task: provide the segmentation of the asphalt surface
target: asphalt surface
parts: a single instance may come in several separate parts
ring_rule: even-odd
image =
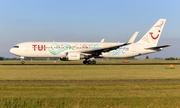
[[[171,64],[176,65],[180,65],[180,63],[102,63],[104,64],[99,63],[97,64],[88,64],[90,65],[170,65]],[[87,65],[87,64],[62,64],[64,63],[58,64],[54,63],[54,64],[53,63],[47,64],[35,64],[37,63],[30,64],[26,63],[28,64],[2,64],[4,63],[0,64],[1,65],[17,65],[21,66],[26,65]]]

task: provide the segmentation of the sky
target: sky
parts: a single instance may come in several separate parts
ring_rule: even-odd
[[[106,42],[124,42],[128,41],[131,36],[137,31],[140,31],[135,41],[138,41],[155,23],[155,22],[161,18],[167,19],[163,32],[159,41],[158,45],[170,44],[172,47],[167,48],[160,52],[147,55],[151,58],[158,57],[180,57],[180,1],[178,0],[0,0],[0,56],[7,57],[16,57],[9,52],[9,49],[18,43],[30,41],[38,41],[45,42],[49,41],[64,42],[98,42],[104,38]]]

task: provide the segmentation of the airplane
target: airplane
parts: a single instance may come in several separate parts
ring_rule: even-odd
[[[23,64],[25,63],[24,59],[25,57],[29,57],[34,58],[32,57],[60,58],[60,60],[65,61],[79,60],[84,59],[82,64],[96,64],[96,62],[95,58],[125,58],[134,57],[151,53],[156,53],[154,52],[162,51],[163,48],[171,46],[169,45],[165,45],[157,46],[159,40],[165,24],[166,20],[167,19],[159,19],[152,27],[139,41],[135,42],[133,41],[137,38],[138,32],[135,32],[133,36],[129,39],[129,41],[123,43],[115,42],[117,43],[112,43],[104,42],[104,39],[100,42],[25,42],[17,44],[12,48],[10,50],[11,53],[20,57],[22,65]]]

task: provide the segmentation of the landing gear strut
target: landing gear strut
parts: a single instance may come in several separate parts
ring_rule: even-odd
[[[90,59],[85,59],[83,62],[83,64],[96,64],[96,62],[93,58],[92,60]]]
[[[20,57],[21,61],[21,64],[25,64],[24,57]]]

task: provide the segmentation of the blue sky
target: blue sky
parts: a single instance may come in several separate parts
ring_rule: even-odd
[[[10,54],[9,49],[16,44],[21,42],[30,41],[67,41],[71,41],[79,42],[77,41],[97,42],[104,38],[106,42],[118,42],[116,41],[124,42],[128,40],[136,30],[140,32],[136,40],[137,41],[151,28],[158,19],[163,18],[167,19],[161,38],[158,45],[171,44],[172,46],[160,52],[147,55],[151,58],[156,57],[180,57],[180,50],[179,46],[180,40],[180,0],[174,0],[173,1],[167,0],[104,0],[0,0],[0,56],[9,57],[15,57],[14,55]]]

